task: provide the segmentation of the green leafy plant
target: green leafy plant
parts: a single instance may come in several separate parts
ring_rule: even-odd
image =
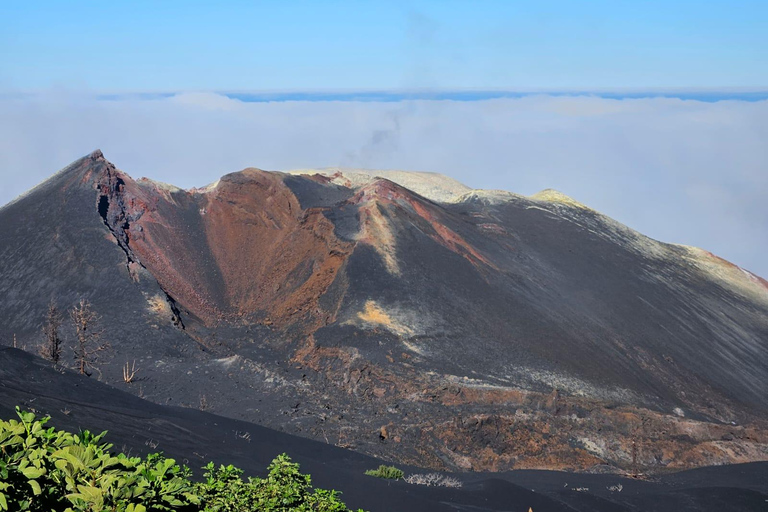
[[[150,455],[145,460],[109,453],[112,445],[101,442],[106,433],[95,435],[88,431],[73,434],[44,427],[50,418],[36,419],[34,414],[17,409],[18,420],[0,421],[0,510],[19,511],[29,510],[112,511],[140,512],[144,510],[193,510],[198,501],[193,483],[189,481],[189,469],[178,467],[173,459],[167,459],[159,455]]]
[[[269,473],[266,478],[250,478],[246,481],[242,481],[242,471],[230,465],[216,468],[212,462],[206,466],[205,481],[199,486],[201,502],[205,504],[204,512],[232,511],[248,511],[255,510],[267,512],[285,512],[289,511],[308,512],[348,512],[347,506],[339,498],[339,492],[312,488],[310,475],[301,474],[299,465],[293,462],[285,453],[276,457],[268,468]]]
[[[402,479],[404,475],[403,471],[393,466],[380,465],[377,469],[369,470],[365,472],[366,475],[386,479],[390,479],[397,480]]]
[[[0,421],[0,511],[41,511],[62,510],[66,512],[228,511],[301,512],[349,512],[337,492],[312,488],[310,475],[301,474],[299,465],[283,454],[275,458],[269,466],[267,478],[242,479],[243,471],[230,465],[217,468],[210,462],[204,469],[204,481],[197,483],[190,480],[191,470],[159,454],[151,454],[143,459],[110,452],[112,445],[102,442],[106,432],[96,435],[88,431],[73,434],[46,427],[49,418],[36,419],[34,414],[17,409],[18,420]]]
[[[213,462],[209,462],[204,473],[205,481],[197,486],[201,502],[205,504],[204,511],[231,511],[248,510],[252,503],[248,484],[241,479],[243,471],[231,465],[225,466],[221,465],[217,470]]]

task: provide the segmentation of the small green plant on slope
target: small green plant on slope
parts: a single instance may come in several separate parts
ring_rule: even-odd
[[[192,483],[190,470],[159,454],[152,454],[143,459],[110,452],[112,445],[101,442],[106,433],[94,435],[87,431],[75,434],[44,427],[49,418],[35,419],[34,414],[17,409],[18,420],[0,421],[0,512],[63,510],[67,512],[108,512],[186,511],[229,512],[258,510],[269,512],[349,512],[335,491],[312,489],[310,476],[299,473],[299,466],[284,454],[272,460],[267,478],[242,480],[242,471],[230,465],[217,468],[210,462],[206,467],[205,482]]]
[[[392,479],[397,480],[402,479],[404,475],[403,471],[393,466],[380,465],[377,469],[372,470],[368,470],[364,473],[367,475],[385,479]]]

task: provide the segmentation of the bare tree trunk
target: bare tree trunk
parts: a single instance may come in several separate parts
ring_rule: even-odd
[[[45,324],[43,325],[44,343],[40,350],[40,355],[58,365],[61,356],[62,346],[62,342],[59,334],[59,330],[62,323],[62,316],[56,304],[55,300],[52,299],[48,307]]]
[[[70,316],[75,329],[76,339],[73,349],[79,372],[84,375],[91,375],[90,369],[99,371],[97,367],[99,353],[109,348],[109,343],[100,341],[103,331],[98,329],[99,316],[94,312],[90,303],[85,299],[81,299],[79,303],[70,311]]]

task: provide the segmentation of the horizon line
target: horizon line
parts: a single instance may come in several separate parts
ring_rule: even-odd
[[[612,88],[430,88],[334,89],[229,89],[209,90],[201,89],[179,90],[131,90],[119,91],[77,90],[69,88],[59,88],[0,91],[0,98],[25,98],[57,93],[80,95],[104,101],[117,101],[125,99],[156,100],[191,94],[212,94],[247,103],[304,101],[309,102],[339,101],[344,102],[389,102],[412,101],[478,101],[498,99],[517,99],[535,96],[570,97],[595,97],[605,99],[644,99],[663,98],[712,102],[732,100],[753,102],[768,100],[768,86],[754,87],[656,87],[640,88],[636,87]]]

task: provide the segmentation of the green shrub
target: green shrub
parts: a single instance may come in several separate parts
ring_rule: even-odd
[[[95,435],[86,430],[75,434],[44,427],[50,418],[36,420],[34,414],[17,409],[18,420],[0,421],[0,510],[21,511],[65,510],[74,512],[111,510],[123,512],[194,510],[198,502],[195,492],[195,484],[188,479],[190,475],[188,468],[180,468],[173,459],[167,459],[159,455],[150,455],[144,460],[137,457],[130,458],[122,454],[115,456],[109,452],[112,445],[101,442],[106,433]]]
[[[372,470],[368,470],[364,473],[367,475],[385,479],[392,479],[397,480],[403,478],[404,474],[403,471],[393,466],[380,465],[377,469]]]
[[[241,480],[242,471],[230,465],[216,468],[212,462],[206,466],[205,481],[200,486],[200,498],[206,512],[231,511],[248,511],[281,512],[285,511],[316,512],[348,512],[346,506],[338,498],[339,492],[311,488],[311,476],[300,473],[298,464],[292,462],[288,455],[282,454],[275,458],[269,466],[267,479],[250,478],[246,481]]]
[[[106,433],[95,435],[87,431],[75,434],[44,427],[50,418],[36,420],[34,414],[16,409],[20,420],[0,421],[0,511],[8,511],[123,512],[169,511],[242,512],[254,510],[269,512],[349,512],[337,492],[311,488],[310,476],[300,473],[299,466],[284,454],[274,459],[269,467],[269,475],[266,479],[253,478],[243,481],[241,470],[230,465],[217,468],[211,462],[205,467],[204,482],[192,483],[190,470],[159,454],[152,454],[143,459],[110,452],[112,445],[101,442]]]

